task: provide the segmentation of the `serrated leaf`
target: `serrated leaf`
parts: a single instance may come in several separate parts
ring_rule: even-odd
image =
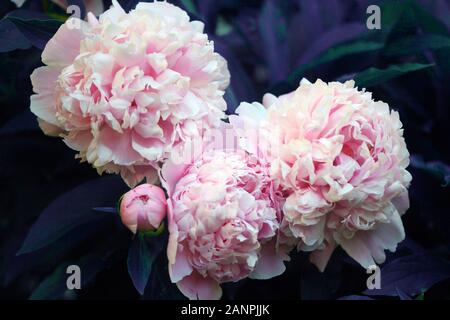
[[[411,72],[417,71],[429,68],[435,65],[433,64],[407,63],[403,64],[397,65],[392,65],[385,69],[371,68],[365,70],[357,74],[354,79],[358,87],[365,88],[373,86],[387,81],[400,76],[407,74]]]

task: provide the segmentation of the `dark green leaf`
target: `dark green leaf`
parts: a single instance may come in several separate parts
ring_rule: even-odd
[[[188,12],[193,14],[198,15],[198,12],[195,4],[193,0],[181,0],[181,2],[184,7]]]
[[[425,293],[422,293],[418,295],[415,299],[416,300],[425,300],[424,297],[425,299],[424,295],[425,297]]]
[[[49,276],[42,281],[39,285],[32,293],[29,299],[34,300],[44,300],[61,298],[68,289],[67,286],[67,278],[71,275],[66,273],[68,267],[72,263],[63,263]],[[89,255],[72,264],[79,266],[81,273],[81,289],[95,278],[95,277],[100,271],[104,269],[105,265],[104,261],[100,258],[94,255]]]
[[[383,53],[388,56],[402,55],[415,54],[420,53],[426,50],[437,50],[446,48],[450,48],[450,38],[444,36],[429,34],[425,35],[417,36],[412,36],[404,38],[387,46]]]
[[[384,44],[376,42],[368,41],[356,41],[358,42],[353,42],[339,45],[333,48],[328,49],[327,51],[320,55],[309,63],[301,66],[290,75],[289,74],[288,81],[291,83],[297,83],[305,72],[320,65],[331,62],[344,57],[356,54],[367,52],[375,51],[383,48]]]
[[[143,294],[147,285],[151,272],[153,263],[161,252],[167,241],[164,237],[153,237],[147,236],[143,233],[138,233],[135,238],[129,250],[127,262],[128,271],[135,287],[141,295]]]
[[[371,68],[365,70],[359,73],[355,77],[355,81],[357,86],[362,88],[363,87],[365,88],[373,86],[406,74],[412,72],[425,69],[433,66],[433,64],[406,63],[404,64],[396,65],[392,65],[385,69]]]
[[[266,1],[263,6],[258,20],[259,32],[261,39],[261,43],[266,64],[271,75],[270,80],[275,82],[283,80],[289,72],[288,61],[288,47],[286,42],[287,24],[285,19],[278,4],[273,1]]]
[[[424,32],[442,35],[449,35],[450,33],[446,25],[441,21],[421,7],[420,5],[414,2],[411,2],[411,7],[413,12],[416,19],[417,24],[421,27]]]

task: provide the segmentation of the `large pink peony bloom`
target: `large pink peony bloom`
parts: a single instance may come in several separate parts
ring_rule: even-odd
[[[90,13],[87,22],[71,19],[63,25],[49,42],[42,54],[42,59],[46,66],[36,69],[31,77],[33,88],[36,94],[31,97],[31,110],[39,117],[40,126],[47,135],[61,135],[68,146],[79,152],[78,157],[92,164],[100,172],[119,172],[131,187],[145,177],[151,182],[156,175],[153,168],[157,168],[162,160],[168,157],[175,146],[200,135],[207,134],[210,129],[218,126],[226,108],[223,93],[229,82],[229,74],[225,60],[214,51],[213,44],[203,32],[203,23],[190,20],[186,12],[175,6],[165,2],[140,3],[128,15],[115,0],[112,8],[102,14],[98,20]],[[81,28],[73,28],[78,22]]]
[[[169,271],[172,282],[176,283],[182,293],[190,299],[219,299],[222,293],[220,283],[239,280],[248,277],[259,279],[266,279],[282,274],[285,269],[283,261],[288,259],[288,255],[276,251],[275,241],[280,219],[279,201],[275,185],[268,175],[268,165],[261,162],[256,158],[240,152],[228,151],[213,148],[204,152],[192,165],[176,165],[169,161],[162,166],[162,181],[169,193],[168,208],[169,231],[170,235],[168,247]]]
[[[237,110],[238,116],[231,117],[230,121],[243,138],[244,148],[267,158],[272,162],[271,175],[280,185],[286,197],[283,209],[284,217],[280,227],[279,245],[296,246],[299,250],[312,251],[311,260],[323,271],[336,245],[340,245],[349,255],[365,267],[385,261],[384,249],[394,251],[398,243],[404,239],[404,230],[400,217],[409,206],[407,188],[412,178],[406,169],[409,163],[409,155],[403,138],[402,125],[397,112],[391,111],[386,103],[373,100],[370,93],[356,90],[353,80],[343,84],[335,82],[327,84],[319,80],[313,85],[304,79],[296,91],[278,98],[267,94],[263,102],[265,107],[257,103],[243,103]]]

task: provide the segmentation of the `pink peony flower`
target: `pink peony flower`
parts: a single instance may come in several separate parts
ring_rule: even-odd
[[[123,224],[134,233],[138,231],[153,231],[158,229],[166,216],[167,204],[164,191],[159,187],[149,184],[142,184],[124,194],[120,203],[120,215]]]
[[[140,3],[128,14],[113,0],[113,7],[102,14],[98,21],[92,14],[88,14],[88,22],[71,19],[61,27],[47,45],[41,57],[46,66],[36,69],[30,77],[36,94],[31,97],[31,110],[38,118],[42,130],[48,135],[61,136],[67,145],[78,152],[78,157],[94,166],[99,173],[108,172],[120,173],[125,181],[132,187],[147,176],[147,181],[153,181],[156,176],[155,170],[170,154],[174,147],[200,135],[207,134],[210,129],[218,126],[226,108],[223,93],[229,82],[229,74],[225,60],[214,51],[213,44],[203,32],[203,23],[190,20],[186,12],[175,6],[165,2]],[[74,28],[79,23],[81,28]]]
[[[266,279],[282,274],[285,269],[283,261],[288,259],[288,255],[275,251],[275,241],[280,219],[279,201],[275,185],[268,175],[268,165],[261,162],[256,158],[241,152],[209,148],[194,163],[186,165],[177,165],[169,161],[163,165],[161,181],[168,191],[168,216],[170,236],[168,246],[169,271],[172,282],[176,283],[181,292],[190,299],[220,299],[222,292],[220,286],[222,282],[236,281],[248,277],[259,279]]]
[[[280,227],[279,245],[296,246],[300,250],[313,251],[310,258],[320,270],[324,269],[335,247],[339,245],[353,258],[365,267],[385,261],[384,249],[395,251],[397,243],[404,239],[404,230],[400,217],[409,206],[407,188],[412,178],[406,169],[409,163],[409,154],[407,150],[398,113],[390,110],[386,103],[373,100],[370,93],[356,90],[353,80],[343,83],[334,82],[327,84],[319,80],[313,85],[304,79],[296,91],[278,98],[271,95],[264,96],[264,105],[243,103],[237,110],[238,116],[230,116],[230,121],[243,139],[243,146],[253,153],[257,152],[271,161],[271,176],[279,183],[286,198],[283,208],[284,217]]]

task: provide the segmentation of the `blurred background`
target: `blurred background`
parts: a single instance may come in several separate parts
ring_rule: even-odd
[[[354,79],[359,87],[372,91],[375,99],[384,101],[400,113],[406,141],[411,155],[410,171],[413,177],[410,193],[411,206],[404,218],[407,237],[381,267],[382,290],[366,291],[367,272],[337,249],[325,273],[319,273],[307,260],[307,254],[295,254],[282,276],[266,281],[246,280],[224,286],[224,299],[450,299],[450,39],[450,0],[387,1],[345,0],[181,0],[170,1],[186,10],[193,20],[201,20],[217,51],[227,59],[232,77],[226,96],[229,115],[243,101],[261,101],[263,93],[283,94],[295,89],[303,76],[313,82],[318,78],[326,81]],[[0,8],[0,169],[0,299],[175,299],[184,298],[169,281],[164,253],[158,256],[143,297],[133,287],[127,271],[127,255],[133,241],[129,232],[122,227],[116,214],[92,210],[96,207],[113,206],[126,187],[119,178],[112,176],[99,177],[91,167],[74,159],[75,152],[58,139],[44,136],[28,108],[31,92],[30,73],[41,64],[40,57],[43,47],[68,16],[64,7],[71,4],[79,5],[84,15],[88,9],[98,13],[111,5],[111,1],[92,0],[62,1],[38,0],[14,1],[1,0]],[[82,289],[70,291],[66,288],[66,266],[77,263],[82,268]],[[369,29],[367,7],[378,4],[381,14],[381,29]],[[125,10],[133,9],[138,1],[118,0]]]

